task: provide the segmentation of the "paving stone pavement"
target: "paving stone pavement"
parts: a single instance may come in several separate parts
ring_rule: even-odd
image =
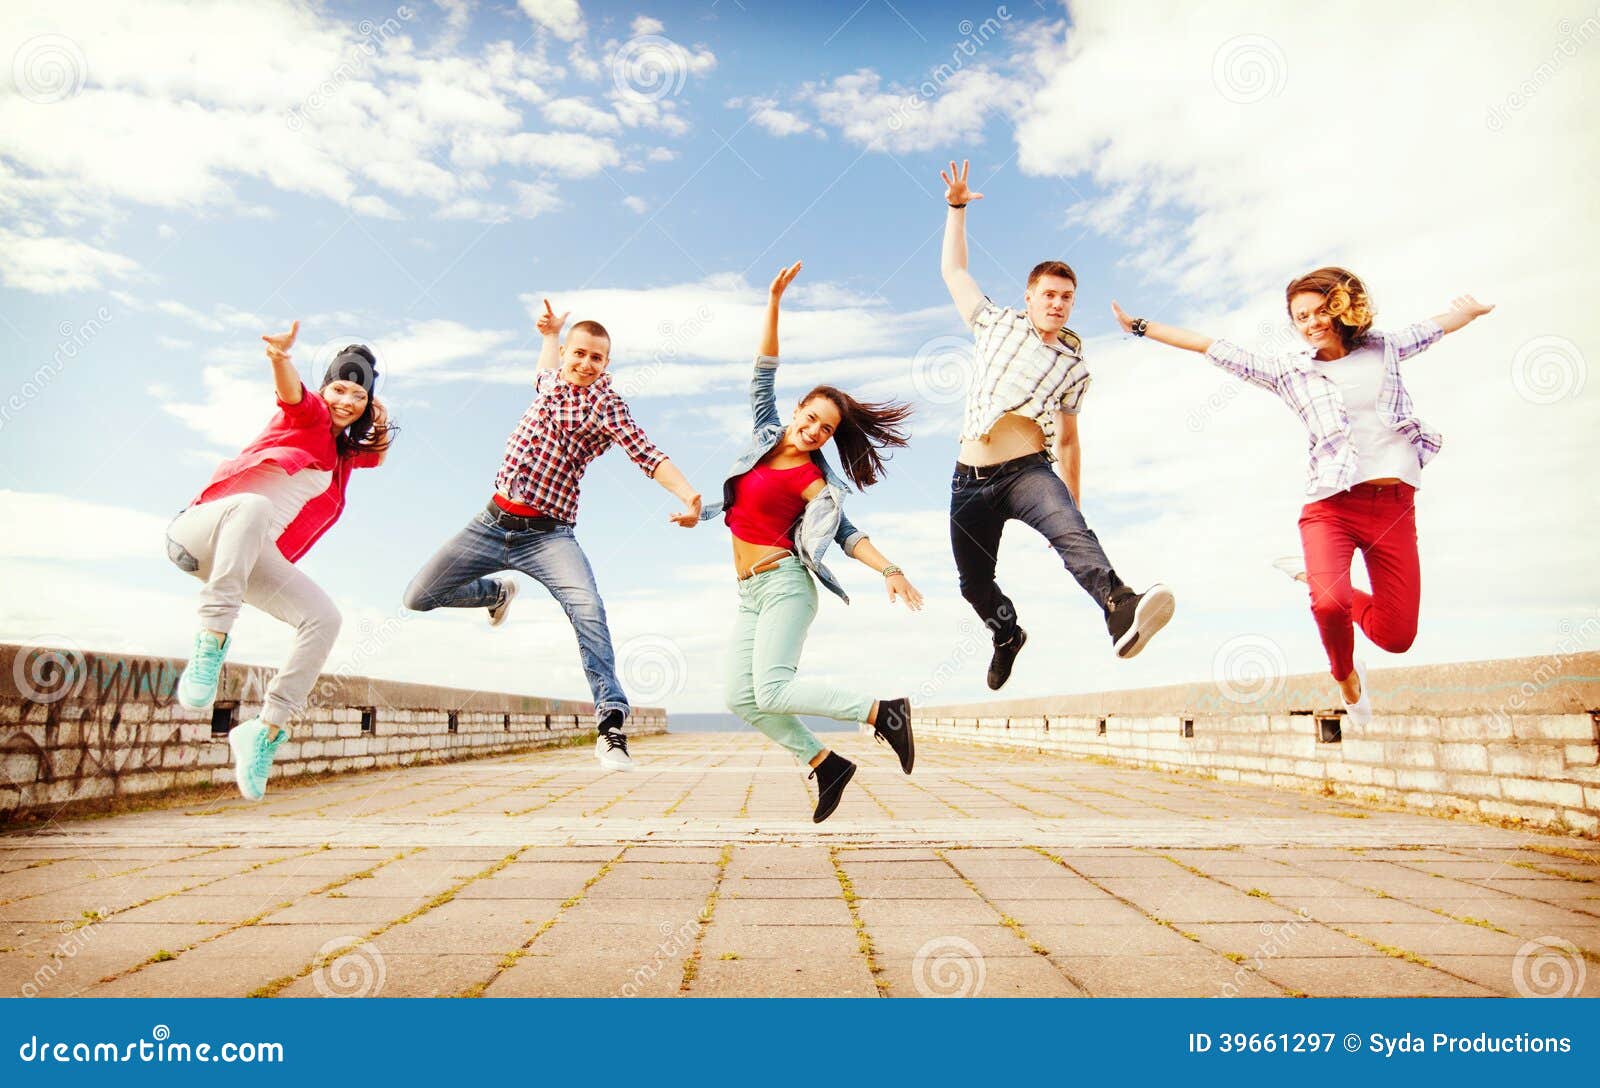
[[[863,766],[830,822],[812,825],[810,783],[787,756],[756,734],[674,734],[635,741],[636,772],[603,774],[588,750],[569,749],[275,786],[257,805],[226,795],[209,802],[34,827],[0,835],[0,995],[769,996],[1380,996],[1600,995],[1600,843],[1358,806],[1347,801],[1036,755],[932,743],[920,746],[915,776],[902,776],[887,750],[851,733],[829,738]]]

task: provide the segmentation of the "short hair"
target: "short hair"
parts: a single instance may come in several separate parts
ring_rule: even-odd
[[[606,339],[609,345],[610,337],[608,331],[599,322],[592,320],[582,320],[572,326],[570,332],[584,332],[590,335]]]
[[[1036,265],[1031,271],[1028,277],[1026,286],[1030,290],[1039,278],[1048,275],[1064,278],[1077,285],[1076,275],[1067,263],[1056,260],[1046,260]]]

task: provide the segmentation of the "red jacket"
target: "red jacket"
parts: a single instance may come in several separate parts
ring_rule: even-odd
[[[221,464],[203,491],[192,500],[190,506],[227,496],[239,490],[242,474],[269,461],[290,475],[305,469],[332,471],[332,480],[328,489],[308,502],[275,542],[286,560],[296,562],[335,523],[343,510],[346,485],[352,468],[377,467],[381,455],[367,450],[340,458],[329,410],[322,396],[308,393],[302,383],[299,403],[291,405],[277,399],[278,412],[265,429],[236,457]]]

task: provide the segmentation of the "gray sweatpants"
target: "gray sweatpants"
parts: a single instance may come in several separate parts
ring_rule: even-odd
[[[174,562],[206,583],[201,591],[200,622],[203,628],[228,634],[243,603],[248,603],[294,627],[295,636],[288,660],[268,685],[261,720],[281,727],[301,710],[333,646],[341,624],[340,614],[327,594],[280,553],[271,530],[272,504],[266,497],[251,493],[238,493],[186,509],[168,527],[169,553]]]

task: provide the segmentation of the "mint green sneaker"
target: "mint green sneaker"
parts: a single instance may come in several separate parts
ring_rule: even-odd
[[[210,706],[214,701],[224,658],[232,638],[227,636],[219,642],[212,632],[202,630],[196,635],[192,655],[177,684],[176,695],[182,705],[191,709],[203,709]]]
[[[228,734],[229,744],[234,758],[236,782],[242,796],[251,801],[261,800],[265,793],[272,763],[278,750],[289,735],[288,729],[281,728],[275,740],[268,740],[269,726],[258,717],[236,725]]]

